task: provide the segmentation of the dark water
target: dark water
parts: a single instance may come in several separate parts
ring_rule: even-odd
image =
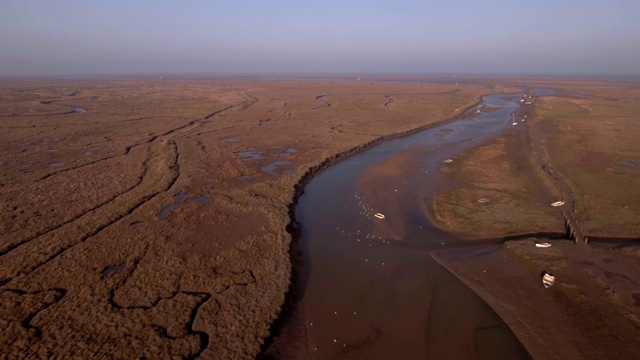
[[[444,124],[409,136],[384,142],[360,154],[347,158],[318,175],[307,185],[296,209],[296,217],[303,224],[300,245],[304,253],[298,286],[303,292],[298,309],[306,336],[306,347],[311,356],[321,359],[355,358],[362,359],[457,359],[530,358],[523,347],[492,309],[470,290],[432,260],[428,251],[460,244],[456,238],[436,228],[426,219],[423,206],[444,183],[439,171],[445,159],[452,158],[463,150],[480,145],[511,127],[511,113],[518,108],[519,96],[490,95],[485,97],[485,104],[491,110]],[[391,174],[375,172],[379,163],[397,157],[398,171]],[[372,217],[375,212],[385,213],[386,217],[383,221]],[[362,186],[363,176],[367,179],[366,186]]]

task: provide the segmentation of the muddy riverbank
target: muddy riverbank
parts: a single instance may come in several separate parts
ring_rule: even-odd
[[[637,359],[640,355],[637,347],[629,345],[637,341],[640,311],[637,305],[637,284],[640,279],[637,257],[629,256],[623,252],[604,249],[578,247],[568,240],[554,240],[551,248],[546,249],[534,247],[535,238],[505,242],[501,244],[468,246],[456,249],[438,250],[431,253],[434,259],[490,304],[516,334],[534,359]],[[556,283],[551,289],[545,289],[540,280],[540,271],[551,271],[556,277]]]

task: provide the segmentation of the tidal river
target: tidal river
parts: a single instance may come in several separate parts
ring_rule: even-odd
[[[307,185],[296,209],[296,218],[302,225],[299,245],[303,252],[303,263],[298,270],[300,295],[295,314],[282,331],[286,339],[302,358],[335,359],[520,359],[530,357],[515,336],[491,308],[470,290],[431,259],[428,251],[461,245],[463,241],[432,226],[426,213],[426,207],[435,192],[444,186],[450,186],[440,169],[447,166],[444,161],[467,149],[480,145],[512,127],[511,114],[519,107],[519,95],[494,94],[485,96],[482,103],[460,118],[408,136],[387,141],[337,163],[318,175]],[[385,220],[374,217],[375,213],[385,214]]]

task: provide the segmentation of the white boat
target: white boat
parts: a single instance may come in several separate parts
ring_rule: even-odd
[[[557,201],[553,203],[551,203],[552,208],[553,207],[557,207],[561,206],[565,204],[565,202],[561,201]]]
[[[517,122],[515,122],[511,124],[514,126],[517,125]]]
[[[545,288],[548,288],[554,285],[555,281],[555,277],[551,274],[549,273],[545,273],[543,276],[542,281]]]
[[[547,248],[552,246],[553,245],[549,242],[539,242],[535,243],[535,246],[541,248]]]
[[[489,201],[491,201],[487,198],[481,198],[477,200],[477,203],[481,203],[479,204],[485,203]]]
[[[379,219],[385,219],[385,215],[381,213],[377,213],[373,215],[375,216],[375,217]]]
[[[444,163],[448,164],[453,162],[453,160],[451,159],[447,159],[443,161],[445,162]]]

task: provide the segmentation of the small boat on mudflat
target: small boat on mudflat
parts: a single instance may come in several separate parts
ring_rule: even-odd
[[[561,206],[565,204],[565,202],[561,201],[557,201],[553,203],[551,203],[552,208],[553,207],[557,207]]]
[[[555,276],[549,273],[545,273],[543,276],[542,281],[545,288],[548,288],[554,285],[555,281]]]
[[[373,215],[375,216],[375,217],[379,219],[385,219],[385,215],[381,213],[377,213]]]

